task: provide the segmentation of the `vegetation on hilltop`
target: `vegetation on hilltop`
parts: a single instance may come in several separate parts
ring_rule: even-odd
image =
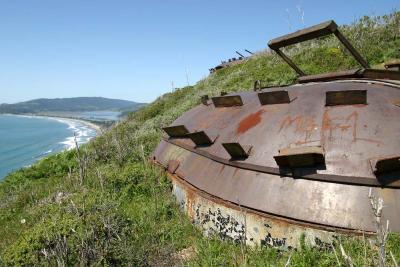
[[[86,111],[111,110],[126,111],[126,110],[135,111],[145,104],[131,101],[98,97],[74,97],[76,98],[38,99],[12,104],[0,104],[0,113],[22,114],[27,113],[34,114],[48,112],[63,112]]]
[[[185,264],[191,266],[284,266],[290,256],[290,266],[344,266],[346,261],[338,250],[310,248],[302,242],[300,249],[287,252],[268,247],[250,248],[222,240],[217,236],[211,239],[203,237],[179,209],[171,194],[171,185],[162,171],[147,162],[147,158],[160,140],[161,135],[160,128],[168,125],[184,112],[200,103],[200,96],[206,94],[211,96],[219,95],[221,91],[230,92],[241,90],[251,90],[254,80],[263,80],[272,85],[291,84],[296,78],[292,70],[273,54],[264,51],[244,63],[220,70],[194,85],[165,94],[149,105],[129,115],[127,119],[78,150],[68,151],[46,158],[31,167],[12,173],[0,185],[0,265],[125,265],[136,266]],[[400,11],[386,16],[371,18],[365,17],[352,25],[342,27],[344,34],[374,66],[392,58],[400,58],[399,44],[400,30]],[[307,73],[324,72],[355,67],[356,63],[334,39],[328,37],[320,40],[294,46],[287,51]],[[361,239],[345,238],[341,244],[356,266],[377,264],[378,250]],[[390,235],[386,249],[392,252],[396,259],[400,261],[400,238],[396,235]],[[182,251],[192,251],[194,255],[185,261]]]

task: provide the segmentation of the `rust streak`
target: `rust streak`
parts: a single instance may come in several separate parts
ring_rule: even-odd
[[[236,130],[237,134],[242,134],[259,124],[261,121],[261,114],[265,112],[264,110],[260,110],[256,112],[249,115],[240,121],[240,122]]]
[[[357,139],[357,135],[358,119],[358,113],[359,112],[355,111],[347,117],[347,121],[350,121],[351,118],[354,117],[353,128],[353,141],[356,141]]]
[[[296,121],[298,122],[302,118],[301,116],[297,116],[293,118],[290,115],[286,117],[282,122],[279,129],[279,132],[281,132],[283,128],[289,127],[290,126]]]

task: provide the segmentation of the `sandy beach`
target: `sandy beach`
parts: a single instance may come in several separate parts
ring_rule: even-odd
[[[70,122],[76,122],[81,123],[87,126],[92,129],[96,130],[97,134],[100,134],[102,131],[100,126],[92,122],[82,119],[65,117],[57,116],[38,115],[30,115],[28,116],[42,117],[56,120],[67,123]]]
[[[99,134],[103,131],[101,131],[101,126],[98,125],[92,122],[86,120],[80,119],[67,118],[61,117],[47,117],[50,118],[54,118],[54,119],[67,121],[74,122],[78,122],[84,124],[90,128],[96,130],[97,134]]]

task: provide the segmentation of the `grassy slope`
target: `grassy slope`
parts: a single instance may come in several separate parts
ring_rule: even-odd
[[[148,106],[130,115],[127,119],[80,150],[81,164],[79,164],[77,151],[70,151],[49,157],[28,168],[12,173],[0,185],[0,265],[96,264],[115,265],[169,265],[177,262],[176,252],[192,246],[198,254],[185,264],[196,266],[201,265],[284,265],[291,253],[291,266],[336,265],[336,257],[332,250],[319,250],[305,246],[294,252],[284,252],[269,248],[249,249],[217,238],[205,239],[180,210],[170,193],[171,186],[163,173],[146,162],[146,158],[158,143],[161,135],[160,128],[169,124],[184,112],[199,103],[201,94],[219,95],[220,91],[250,90],[254,81],[259,79],[274,85],[292,83],[295,78],[294,73],[277,57],[268,53],[261,53],[245,63],[222,70],[199,82],[195,86],[183,88],[164,95]],[[353,25],[344,27],[344,33],[374,66],[392,58],[400,58],[400,13],[394,13],[383,18],[365,18]],[[344,53],[335,40],[329,37],[318,41],[309,42],[292,48],[288,51],[306,72],[317,73],[353,67],[357,64]],[[345,249],[357,264],[376,262],[377,250],[362,242],[350,238],[343,241]],[[387,247],[400,259],[399,237],[392,235]],[[344,264],[344,259],[339,255],[339,260]]]

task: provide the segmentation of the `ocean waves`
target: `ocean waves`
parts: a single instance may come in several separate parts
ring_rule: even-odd
[[[64,140],[58,143],[64,145],[66,150],[70,150],[76,147],[75,140],[75,138],[78,145],[80,145],[89,142],[92,138],[96,136],[98,132],[98,129],[94,127],[95,126],[82,121],[70,119],[56,118],[52,118],[60,122],[64,123],[68,125],[68,130],[70,130],[71,134],[72,135],[68,137]]]
[[[69,150],[75,148],[75,138],[79,145],[86,143],[96,136],[100,132],[97,126],[85,121],[55,117],[29,116],[0,115],[0,180],[9,173],[20,168],[29,166],[39,160],[52,154],[65,150]]]

